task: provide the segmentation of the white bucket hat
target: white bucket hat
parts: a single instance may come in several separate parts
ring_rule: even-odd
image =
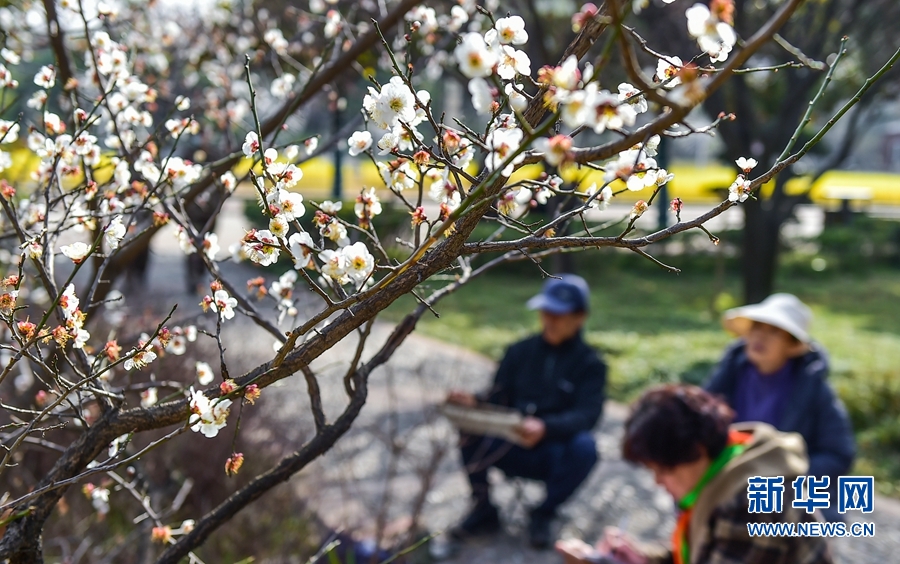
[[[811,340],[808,331],[812,316],[811,310],[794,295],[785,293],[777,293],[771,295],[760,303],[731,309],[724,313],[722,322],[725,329],[741,337],[746,335],[749,331],[753,322],[760,322],[780,328],[792,335],[802,342],[808,344]]]

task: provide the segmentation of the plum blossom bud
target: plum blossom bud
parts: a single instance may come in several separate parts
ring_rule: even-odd
[[[251,405],[255,405],[255,401],[261,396],[261,392],[257,384],[249,384],[245,389],[244,393],[244,397]]]
[[[232,456],[227,459],[225,465],[225,472],[228,477],[236,475],[239,471],[244,461],[244,457],[242,453],[233,453]]]
[[[29,257],[36,260],[41,258],[43,253],[43,248],[37,240],[33,240],[27,244],[25,248],[27,253]]]
[[[33,322],[27,321],[21,321],[17,323],[17,328],[27,341],[33,338],[36,326]]]
[[[103,351],[106,355],[110,362],[116,362],[120,357],[122,347],[118,345],[116,340],[111,340],[106,343]]]
[[[158,400],[158,393],[156,387],[152,387],[141,392],[141,407],[148,408],[156,404]]]
[[[268,291],[265,284],[265,280],[262,276],[247,280],[247,286],[248,292],[255,293],[257,298],[257,299],[261,299],[268,294]]]
[[[443,132],[442,139],[444,144],[447,149],[452,152],[459,148],[461,140],[461,135],[454,131],[448,129]]]
[[[170,218],[168,214],[164,212],[153,212],[153,225],[156,227],[164,226],[168,223]]]
[[[220,384],[220,390],[223,395],[229,394],[236,389],[236,385],[233,379],[228,379]]]
[[[210,288],[212,292],[216,292],[222,290],[223,286],[220,280],[215,280],[210,283]]]
[[[631,215],[632,220],[639,218],[650,206],[643,200],[638,200],[634,205]]]
[[[428,152],[424,150],[420,150],[413,155],[413,159],[416,164],[420,166],[427,165],[430,159],[430,156]]]
[[[733,25],[734,21],[734,14],[735,8],[733,0],[711,0],[709,7],[711,14],[721,21],[729,25]]]
[[[676,214],[676,217],[679,222],[681,221],[680,217],[680,213],[683,207],[683,201],[679,198],[676,197],[671,201],[670,206],[671,210]]]
[[[162,347],[166,347],[171,340],[173,336],[171,331],[167,327],[163,327],[160,331],[157,337],[162,346]]]
[[[423,206],[419,206],[413,212],[409,212],[412,217],[411,222],[413,227],[416,227],[421,224],[427,221],[427,217]]]
[[[36,394],[34,400],[37,407],[41,408],[45,406],[47,402],[48,398],[47,392],[43,390],[39,390]]]
[[[572,28],[573,32],[577,33],[592,19],[596,16],[599,10],[595,4],[589,2],[589,3],[584,4],[579,12],[573,15],[572,20]]]
[[[171,527],[167,526],[163,526],[161,527],[153,527],[151,534],[151,541],[160,543],[165,544],[171,542],[172,538],[172,531]]]
[[[0,196],[7,200],[12,200],[15,195],[15,188],[11,185],[5,180],[0,180]]]

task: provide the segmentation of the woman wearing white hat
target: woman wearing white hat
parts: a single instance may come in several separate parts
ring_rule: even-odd
[[[770,296],[763,302],[726,311],[723,317],[724,328],[740,338],[727,349],[706,387],[708,391],[722,395],[736,412],[735,422],[758,421],[769,423],[781,431],[800,433],[805,440],[810,461],[809,475],[831,477],[832,509],[823,512],[829,520],[838,519],[835,496],[837,477],[848,472],[855,456],[855,442],[846,410],[827,381],[828,360],[824,350],[811,339],[808,331],[812,316],[809,308],[794,295],[779,293]]]

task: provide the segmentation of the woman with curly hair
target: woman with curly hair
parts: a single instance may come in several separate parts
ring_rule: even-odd
[[[649,389],[634,405],[625,426],[623,457],[631,462],[645,466],[676,501],[679,513],[671,544],[669,548],[641,546],[617,530],[609,530],[596,549],[579,540],[560,541],[556,546],[567,564],[606,562],[612,564],[832,564],[832,557],[823,538],[750,536],[747,523],[799,523],[816,521],[818,516],[792,506],[792,480],[807,473],[808,462],[802,437],[793,433],[783,433],[766,423],[730,424],[735,414],[724,402],[698,387],[681,385],[666,385]],[[757,476],[783,476],[785,486],[782,512],[750,513],[748,479]]]

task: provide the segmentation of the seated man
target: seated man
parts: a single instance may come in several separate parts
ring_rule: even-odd
[[[855,442],[847,412],[827,381],[828,361],[823,349],[807,334],[812,312],[798,298],[789,294],[774,294],[761,303],[733,309],[723,315],[724,328],[742,338],[727,349],[724,357],[705,386],[708,391],[722,395],[736,413],[735,422],[766,422],[781,431],[799,433],[805,439],[810,462],[809,475],[830,477],[832,502],[836,499],[837,477],[849,471],[855,454]],[[824,516],[831,521],[838,519],[836,504],[832,503]]]
[[[606,378],[606,366],[582,339],[581,330],[587,316],[589,295],[586,282],[573,274],[547,280],[541,293],[528,302],[529,309],[540,310],[542,333],[510,346],[498,369],[492,388],[481,397],[463,391],[450,391],[447,401],[472,407],[480,401],[515,408],[526,416],[518,430],[523,446],[514,445],[501,439],[465,435],[461,437],[461,452],[472,490],[474,508],[452,534],[457,539],[494,532],[499,528],[498,511],[490,502],[487,469],[492,466],[500,469],[507,475],[543,481],[546,486],[546,499],[532,511],[529,530],[531,544],[537,548],[546,548],[551,542],[550,526],[558,507],[567,500],[588,475],[599,458],[591,431],[599,419],[602,411]]]

